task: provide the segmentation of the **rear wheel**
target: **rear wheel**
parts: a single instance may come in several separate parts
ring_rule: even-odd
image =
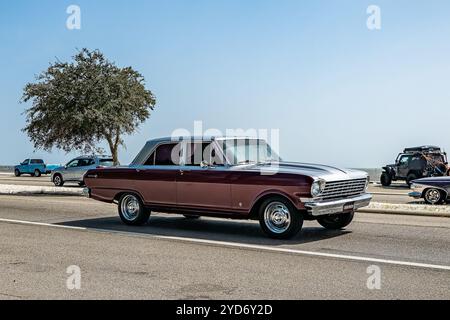
[[[432,188],[427,190],[426,189],[424,196],[425,202],[428,204],[434,205],[441,204],[444,200],[445,196],[444,192],[438,189]]]
[[[53,178],[53,182],[55,186],[60,187],[61,187],[65,184],[64,183],[62,176],[59,174],[55,174]]]
[[[334,230],[339,230],[344,228],[350,224],[353,220],[354,216],[354,212],[350,212],[346,213],[343,213],[339,214],[320,217],[317,220],[320,225],[327,229]]]
[[[34,177],[40,177],[41,175],[41,173],[37,168],[34,172]]]
[[[383,172],[380,178],[381,184],[386,187],[390,186],[392,182],[392,178],[391,177],[388,173],[384,172]]]
[[[118,205],[118,209],[119,215],[121,219],[125,224],[135,226],[139,226],[145,224],[148,220],[150,216],[150,210],[144,207],[143,203],[137,195],[129,193],[122,195],[119,201]]]
[[[20,177],[21,175],[20,171],[17,169],[15,169],[14,173],[16,177]]]
[[[263,230],[269,237],[277,239],[288,239],[293,237],[301,230],[303,223],[303,217],[293,205],[287,200],[281,197],[270,197],[261,204],[259,211],[259,217],[260,225]]]

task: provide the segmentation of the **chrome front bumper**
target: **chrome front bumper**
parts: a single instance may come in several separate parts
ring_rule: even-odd
[[[415,198],[415,199],[419,199],[422,198],[424,191],[428,186],[423,185],[419,184],[415,184],[413,183],[411,187],[412,191],[412,192],[409,193],[409,196]]]
[[[91,192],[89,188],[83,188],[82,193],[83,196],[89,198],[91,197]]]
[[[357,196],[338,200],[326,201],[317,201],[307,202],[304,204],[309,214],[313,216],[319,216],[335,214],[358,210],[357,209],[364,207],[369,205],[373,195],[367,193]]]

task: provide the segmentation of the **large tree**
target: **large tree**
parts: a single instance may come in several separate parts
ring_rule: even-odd
[[[36,77],[35,83],[30,83],[25,86],[22,102],[32,101],[32,106],[25,111],[26,117],[26,126],[23,130],[29,137],[34,144],[35,148],[49,151],[55,147],[67,152],[75,150],[87,153],[102,152],[98,145],[102,140],[107,142],[115,163],[118,164],[118,148],[124,144],[122,137],[127,134],[131,134],[150,116],[150,112],[154,109],[156,101],[151,91],[146,89],[144,77],[130,67],[120,68],[113,63],[107,60],[99,50],[91,51],[83,48],[73,58],[71,62],[62,62],[58,61],[50,65],[47,70]]]

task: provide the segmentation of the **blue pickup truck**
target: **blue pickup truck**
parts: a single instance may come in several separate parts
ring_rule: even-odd
[[[19,165],[14,167],[14,173],[16,177],[20,176],[23,174],[29,174],[32,176],[39,177],[43,174],[50,174],[52,170],[51,166],[47,166],[42,159],[27,159],[24,161]]]

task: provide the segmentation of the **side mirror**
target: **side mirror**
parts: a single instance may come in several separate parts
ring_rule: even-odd
[[[203,161],[200,163],[200,166],[202,169],[206,169],[210,167],[210,164],[205,161]]]

